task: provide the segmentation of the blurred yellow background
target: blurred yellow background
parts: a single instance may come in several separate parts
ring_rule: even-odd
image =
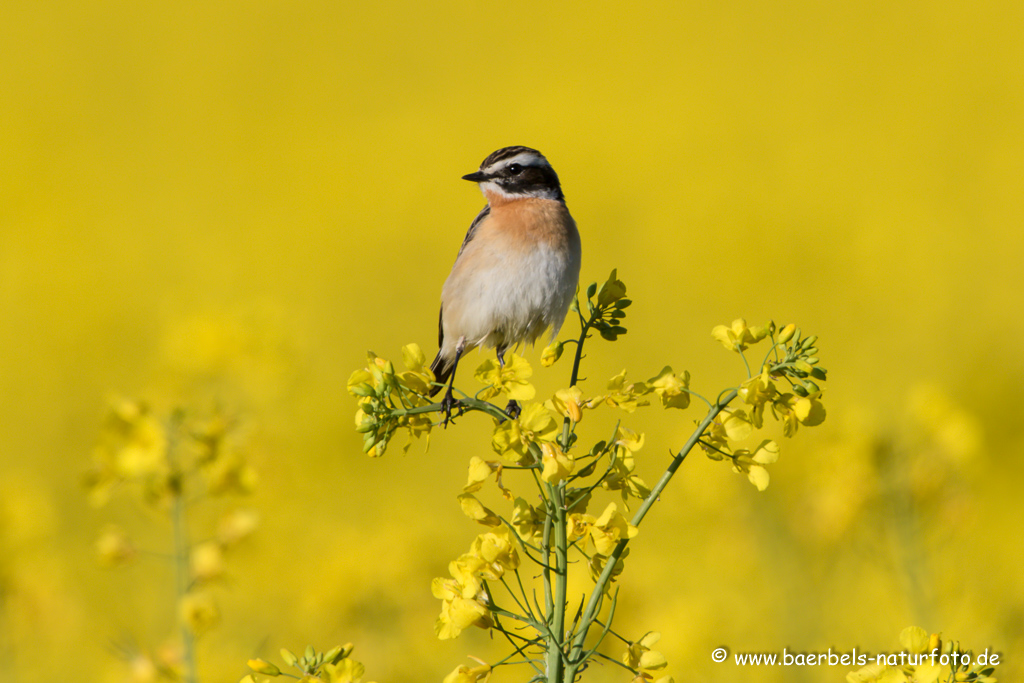
[[[556,167],[582,235],[584,285],[618,268],[633,300],[625,339],[592,345],[584,370],[593,391],[625,366],[640,380],[671,364],[694,374],[693,388],[714,395],[742,370],[708,332],[735,317],[797,323],[820,336],[829,419],[784,446],[766,493],[703,456],[690,459],[632,548],[617,616],[626,635],[658,630],[676,680],[840,681],[849,668],[747,669],[711,663],[712,647],[743,651],[893,650],[899,630],[913,623],[1004,654],[999,680],[1020,678],[1024,630],[1021,429],[1024,174],[1024,5],[1018,2],[563,3],[39,2],[7,1],[0,28],[0,680],[133,680],[111,643],[156,649],[174,630],[170,569],[155,557],[115,570],[98,567],[92,544],[106,523],[117,522],[159,550],[170,527],[126,500],[93,510],[80,486],[110,395],[141,396],[162,407],[225,405],[243,420],[260,483],[251,501],[262,527],[229,563],[229,579],[219,592],[223,623],[198,644],[203,681],[238,680],[248,657],[354,641],[372,680],[439,680],[470,653],[486,658],[504,650],[477,631],[440,643],[431,632],[438,605],[428,588],[477,533],[456,502],[470,455],[488,455],[489,420],[468,418],[403,457],[397,448],[376,462],[361,455],[344,382],[370,349],[392,358],[411,340],[433,354],[440,287],[482,196],[460,177],[500,146],[538,147]],[[699,415],[636,415],[649,440],[640,469],[651,482]],[[561,384],[568,371],[563,364],[536,376],[542,397]],[[601,666],[587,673],[595,680],[627,680],[623,671]]]

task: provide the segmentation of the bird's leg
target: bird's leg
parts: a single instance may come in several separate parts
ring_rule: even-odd
[[[442,428],[445,428],[452,418],[451,412],[453,407],[457,404],[457,400],[453,397],[453,389],[454,379],[460,357],[465,349],[465,337],[460,337],[456,345],[455,356],[447,390],[444,397],[441,402],[441,411],[444,416],[440,424]]]
[[[512,419],[516,419],[521,412],[521,407],[515,399],[509,401],[509,402],[504,412]],[[500,345],[496,347],[497,359],[502,370],[505,367],[504,356],[508,346]]]

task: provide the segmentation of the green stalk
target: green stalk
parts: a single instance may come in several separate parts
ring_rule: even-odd
[[[734,389],[721,396],[675,456],[658,482],[630,522],[638,527],[651,507],[666,487],[678,468],[716,417],[739,393]],[[583,650],[584,642],[591,626],[596,618],[599,605],[606,586],[610,580],[616,564],[621,557],[629,541],[622,538],[613,550],[606,562],[605,568],[596,582],[583,614],[579,631],[573,643],[569,658],[570,663],[569,676],[574,675],[576,667],[584,663],[577,660]]]
[[[554,534],[555,572],[553,610],[548,616],[550,627],[546,666],[548,683],[562,683],[564,679],[564,660],[563,641],[565,637],[565,617],[566,611],[568,548],[565,503],[565,488],[562,484],[556,487],[548,484],[548,491],[554,518],[552,522],[552,530]]]
[[[548,683],[562,683],[573,678],[565,678],[565,619],[567,606],[568,552],[567,516],[565,501],[565,482],[556,486],[548,485],[549,512],[545,532],[552,531],[554,536],[555,568],[554,594],[551,595],[550,571],[545,568],[545,587],[549,602],[548,622],[553,637],[549,639],[547,651],[546,670]],[[594,316],[590,321],[584,323],[577,341],[569,386],[577,385],[584,344]],[[562,445],[565,450],[569,450],[569,439],[571,428],[571,421],[567,416],[563,422]],[[549,555],[545,554],[545,562],[549,564]],[[544,540],[549,541],[547,532]]]
[[[180,623],[181,635],[183,643],[184,683],[197,683],[198,679],[194,635],[180,613],[180,607],[189,590],[191,581],[190,562],[190,545],[187,527],[185,492],[185,477],[176,460],[176,451],[178,434],[183,418],[182,413],[176,412],[172,417],[166,431],[167,435],[167,459],[171,472],[168,479],[172,494],[171,514],[173,531],[175,588],[176,597],[175,608],[176,616]]]
[[[188,538],[186,520],[184,496],[182,490],[175,493],[172,509],[174,544],[176,596],[176,604],[179,608],[189,589],[190,581],[189,552],[190,548]],[[182,620],[181,629],[185,670],[184,675],[184,683],[195,683],[198,681],[194,637],[187,623]]]

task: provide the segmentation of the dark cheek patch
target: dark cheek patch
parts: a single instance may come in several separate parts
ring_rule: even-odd
[[[550,183],[552,179],[549,175],[547,167],[534,167],[526,169],[530,176],[531,183]]]

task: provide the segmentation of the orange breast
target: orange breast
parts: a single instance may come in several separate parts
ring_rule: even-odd
[[[526,198],[491,205],[491,212],[485,224],[488,231],[496,238],[500,237],[506,244],[526,250],[535,248],[540,244],[550,245],[554,249],[566,249],[574,223],[564,203],[550,199]]]

